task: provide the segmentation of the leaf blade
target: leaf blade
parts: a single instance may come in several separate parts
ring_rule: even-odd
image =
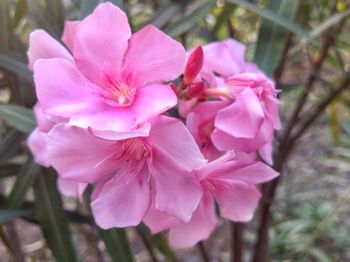
[[[0,117],[2,118],[10,124],[20,131],[27,133],[29,133],[34,129],[36,125],[33,112],[30,109],[15,105],[0,105]]]
[[[239,5],[249,10],[258,14],[264,18],[271,21],[292,32],[298,35],[309,42],[313,42],[312,38],[309,33],[308,33],[302,29],[299,25],[295,24],[289,20],[276,14],[270,10],[258,7],[257,5],[249,3],[249,2],[242,0],[225,0],[228,2]]]
[[[271,75],[276,67],[282,53],[288,34],[289,33],[273,22],[264,18],[260,28],[257,44],[254,56],[254,62],[257,63],[262,70],[269,75]],[[269,1],[266,8],[271,11],[292,21],[298,7],[299,1],[297,0],[293,1],[283,0],[276,0],[272,1]]]
[[[62,201],[59,193],[56,187],[56,176],[51,172],[45,172],[45,174],[39,174],[34,185],[35,205],[36,213],[40,223],[44,236],[56,260],[60,262],[70,261],[74,262],[79,260],[74,248],[68,225],[68,220],[62,206]]]

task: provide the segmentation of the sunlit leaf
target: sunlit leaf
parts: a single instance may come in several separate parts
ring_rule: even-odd
[[[279,25],[284,28],[296,34],[310,42],[312,42],[312,37],[298,25],[294,23],[290,20],[280,15],[279,15],[272,11],[264,8],[261,8],[256,5],[243,0],[225,0],[228,2],[239,5],[242,7],[246,8],[246,9],[256,13],[266,19],[274,23]],[[293,1],[288,1],[291,2],[295,2]]]
[[[16,6],[14,18],[14,27],[17,27],[22,18],[26,15],[28,8],[27,4],[27,0],[18,0]]]
[[[181,4],[176,2],[170,2],[169,4],[165,5],[158,10],[154,15],[151,20],[146,23],[148,24],[152,24],[159,28],[161,28],[173,19],[174,17],[175,16],[181,12]]]
[[[257,45],[254,56],[254,60],[265,73],[271,75],[276,67],[281,55],[288,33],[286,30],[274,22],[264,18],[259,32],[259,34]],[[285,0],[270,0],[267,5],[266,10],[270,11],[279,16],[283,17],[292,21],[295,13],[297,9],[299,1],[297,0],[293,1]]]
[[[205,15],[209,13],[212,8],[216,5],[216,1],[214,0],[209,0],[197,8],[189,14],[183,17],[178,21],[177,21],[172,24],[165,30],[166,32],[167,33],[173,37],[176,37],[187,31],[197,24],[199,20],[203,18]]]

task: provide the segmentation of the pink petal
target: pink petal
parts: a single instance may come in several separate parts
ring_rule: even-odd
[[[28,138],[27,144],[34,157],[35,162],[43,166],[48,167],[50,166],[50,161],[47,154],[47,133],[41,131],[37,128],[33,130],[33,131]]]
[[[96,137],[91,134],[86,130],[77,127],[73,127],[62,124],[57,124],[48,134],[48,156],[53,167],[58,171],[59,175],[63,178],[74,180],[87,183],[93,183],[115,169],[117,164],[111,158],[118,148],[113,141],[104,140]]]
[[[103,3],[98,6],[90,16],[81,21],[76,29],[73,54],[79,68],[84,74],[88,78],[96,84],[100,83],[103,78],[102,72],[112,70],[117,74],[120,69],[124,54],[127,48],[128,42],[127,42],[131,35],[131,31],[128,22],[127,17],[123,11],[110,3]]]
[[[245,152],[250,153],[256,151],[267,143],[271,142],[273,139],[273,129],[272,125],[266,118],[261,127],[257,136],[253,139],[247,138],[236,138],[218,129],[214,129],[211,135],[212,140],[216,148],[221,151],[233,150]]]
[[[167,213],[161,212],[154,207],[154,205],[151,205],[151,206],[143,220],[143,221],[147,226],[151,230],[152,234],[156,234],[160,232],[168,229],[176,225],[180,222],[176,217],[165,214]]]
[[[116,132],[114,135],[118,138],[118,133],[127,136],[129,131],[133,129],[135,125],[135,120],[134,116],[131,111],[127,108],[120,108],[118,109],[114,109],[102,110],[96,113],[73,116],[69,122],[70,125],[77,126],[83,128],[91,128],[94,134],[108,137],[109,136],[113,137],[112,132]]]
[[[176,217],[185,222],[188,222],[191,218],[192,214],[197,207],[199,203],[202,193],[199,183],[194,174],[190,174],[179,168],[176,162],[154,149],[153,152],[153,166],[152,177],[154,178],[155,190],[155,208],[168,214]]]
[[[55,124],[55,122],[51,121],[48,115],[43,112],[42,108],[38,102],[33,108],[37,124],[40,131],[44,132],[48,132]]]
[[[144,137],[149,136],[149,133],[151,129],[151,124],[147,122],[145,122],[137,127],[129,130],[128,131],[124,131],[118,132],[119,131],[102,130],[90,129],[90,132],[96,136],[97,136],[104,139],[111,140],[120,140],[137,137]]]
[[[263,162],[254,161],[248,164],[238,161],[228,161],[224,163],[212,170],[213,174],[210,175],[211,178],[215,177],[215,179],[219,179],[221,181],[225,181],[229,183],[234,182],[243,182],[249,184],[257,184],[269,181],[273,179],[280,174],[267,165],[262,163]]]
[[[249,88],[247,88],[239,94],[235,101],[229,106],[223,109],[218,112],[215,121],[215,126],[221,130],[237,138],[254,138],[258,134],[260,126],[263,122],[264,118],[264,113],[258,98],[254,92]]]
[[[219,189],[215,191],[215,197],[220,207],[220,213],[222,217],[235,221],[242,222],[246,222],[252,219],[255,210],[258,204],[259,199],[261,195],[254,185],[245,184],[236,182],[231,184],[226,184]]]
[[[167,85],[147,85],[137,89],[136,97],[132,105],[132,109],[135,115],[137,124],[141,123],[161,113],[162,113],[175,106],[177,102],[177,97],[171,87]]]
[[[150,144],[151,144],[165,156],[174,163],[183,169],[189,171],[196,169],[202,166],[207,162],[201,153],[195,141],[187,129],[181,121],[177,119],[163,116],[158,118],[156,122],[152,124],[152,128],[150,133],[149,140]]]
[[[265,97],[265,103],[267,110],[267,115],[270,117],[273,124],[274,129],[279,130],[281,129],[281,121],[279,115],[279,104],[280,102],[275,98],[270,95]]]
[[[273,152],[272,143],[272,142],[268,143],[267,143],[260,148],[259,150],[259,154],[262,159],[267,163],[270,165],[274,164],[273,163],[272,150]]]
[[[99,103],[93,93],[94,85],[84,78],[73,64],[61,58],[57,58],[55,59],[51,59],[39,60],[35,65],[34,72],[34,77],[38,99],[44,111],[49,114],[62,117],[70,117],[75,114],[94,112],[99,109]]]
[[[127,184],[125,180],[111,179],[107,182],[106,182],[96,198],[91,204],[92,211],[96,222],[101,228],[106,229],[114,227],[125,227],[138,225],[142,220],[150,206],[151,200],[147,173],[141,173]]]
[[[205,66],[212,71],[220,74],[225,77],[242,72],[245,66],[245,62],[244,58],[245,54],[245,46],[237,41],[229,39],[221,42],[215,42],[207,45],[203,47],[205,60],[204,61]]]
[[[81,183],[71,180],[64,179],[60,177],[58,177],[57,181],[57,185],[59,190],[63,195],[68,196],[77,197],[81,198],[88,184],[84,183]]]
[[[62,58],[72,62],[73,60],[72,56],[69,53],[60,43],[49,35],[49,34],[42,30],[36,30],[30,34],[29,44],[29,48],[27,53],[29,62],[29,68],[33,70],[35,62],[40,59],[58,58]]]
[[[183,71],[185,67],[185,51],[182,45],[165,34],[152,25],[148,25],[133,35],[130,40],[128,49],[126,53],[123,68],[123,73],[125,80],[131,77],[135,77],[135,85],[139,86],[146,83],[161,82],[176,79]]]
[[[64,25],[64,30],[62,38],[62,40],[67,47],[72,51],[74,50],[74,44],[76,36],[78,26],[80,23],[80,21],[66,21]]]
[[[182,223],[170,229],[169,234],[169,238],[171,246],[178,248],[188,248],[193,246],[200,241],[208,238],[215,227],[217,222],[215,211],[215,207],[213,198],[209,194],[205,194],[202,198],[200,203],[198,207],[194,213],[191,219],[188,223]]]

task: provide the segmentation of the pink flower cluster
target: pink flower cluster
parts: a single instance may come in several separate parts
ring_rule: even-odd
[[[143,221],[153,233],[168,230],[171,244],[179,248],[189,247],[209,236],[217,224],[216,202],[219,208],[220,216],[235,221],[247,221],[251,219],[260,197],[257,185],[275,178],[278,174],[266,164],[257,160],[259,155],[266,163],[272,164],[271,154],[274,130],[280,128],[275,85],[255,65],[245,61],[245,46],[231,39],[196,48],[186,54],[183,46],[150,24],[132,35],[125,13],[111,4],[105,3],[98,6],[93,13],[82,21],[66,22],[62,40],[66,48],[41,29],[31,33],[28,54],[30,67],[33,71],[38,102],[34,109],[38,126],[29,137],[28,144],[38,163],[55,168],[59,174],[58,185],[63,194],[81,196],[88,184],[92,186],[91,207],[96,223],[102,228],[135,226]],[[177,118],[173,116],[177,109],[181,116]]]

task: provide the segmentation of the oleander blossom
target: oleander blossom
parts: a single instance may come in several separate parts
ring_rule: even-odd
[[[278,109],[277,91],[273,82],[255,65],[245,60],[245,47],[240,43],[232,39],[219,42],[212,43],[203,47],[202,58],[198,48],[191,51],[189,57],[199,53],[198,60],[204,63],[196,63],[202,67],[196,77],[192,77],[192,83],[181,86],[186,91],[180,91],[179,111],[181,115],[187,117],[187,126],[196,139],[206,157],[211,160],[229,150],[249,153],[258,151],[262,158],[272,165],[272,143],[274,131],[280,129],[280,123]],[[202,86],[202,90],[194,95],[188,96],[194,86]]]
[[[254,156],[245,154],[235,155],[232,150],[224,155],[199,169],[192,172],[197,176],[203,192],[200,203],[194,212],[190,221],[186,222],[180,221],[176,218],[165,214],[154,209],[150,209],[149,213],[145,217],[144,221],[150,228],[153,233],[157,233],[161,231],[169,229],[169,239],[172,246],[179,248],[186,248],[195,245],[196,243],[209,237],[216,225],[217,221],[215,210],[215,200],[218,204],[221,217],[237,222],[247,222],[252,218],[261,194],[256,187],[256,185],[270,180],[278,176],[278,173],[268,166],[258,161],[254,160]]]
[[[61,44],[42,30],[36,30],[30,36],[30,43],[28,52],[29,68],[33,70],[38,103],[33,108],[38,125],[28,138],[28,145],[37,163],[46,167],[53,167],[58,173],[58,187],[62,194],[81,198],[88,184],[92,190],[90,206],[96,223],[103,229],[134,226],[143,221],[153,233],[168,231],[171,245],[177,248],[188,248],[209,237],[217,223],[216,206],[220,217],[238,222],[246,222],[252,218],[261,195],[256,185],[273,179],[279,174],[272,169],[272,146],[274,131],[281,127],[278,111],[277,91],[274,83],[256,65],[245,60],[245,46],[232,39],[211,43],[194,49],[186,53],[182,45],[150,24],[132,35],[125,13],[110,3],[102,3],[82,21],[66,21]],[[258,154],[267,164],[258,161]]]
[[[186,222],[190,220],[193,212],[197,207],[202,194],[198,180],[191,172],[207,163],[194,140],[182,122],[176,119],[164,116],[151,120],[152,126],[149,136],[139,137],[130,136],[120,140],[107,140],[94,136],[88,130],[63,124],[58,124],[49,132],[47,141],[48,155],[51,164],[59,173],[60,177],[81,183],[94,184],[91,207],[97,224],[103,228],[134,226],[140,223],[152,202],[156,209],[176,217],[182,221]]]
[[[185,51],[181,44],[172,39],[152,25],[146,26],[136,33],[132,35],[125,13],[110,3],[103,3],[96,8],[93,13],[81,21],[66,22],[63,40],[69,51],[41,29],[31,33],[28,53],[29,65],[33,70],[37,96],[43,110],[47,114],[58,117],[67,118],[68,124],[85,128],[89,128],[97,135],[104,137],[113,136],[141,128],[144,133],[149,132],[150,126],[144,124],[148,119],[161,113],[176,105],[177,99],[170,86],[163,82],[177,78],[183,71],[185,64]]]

